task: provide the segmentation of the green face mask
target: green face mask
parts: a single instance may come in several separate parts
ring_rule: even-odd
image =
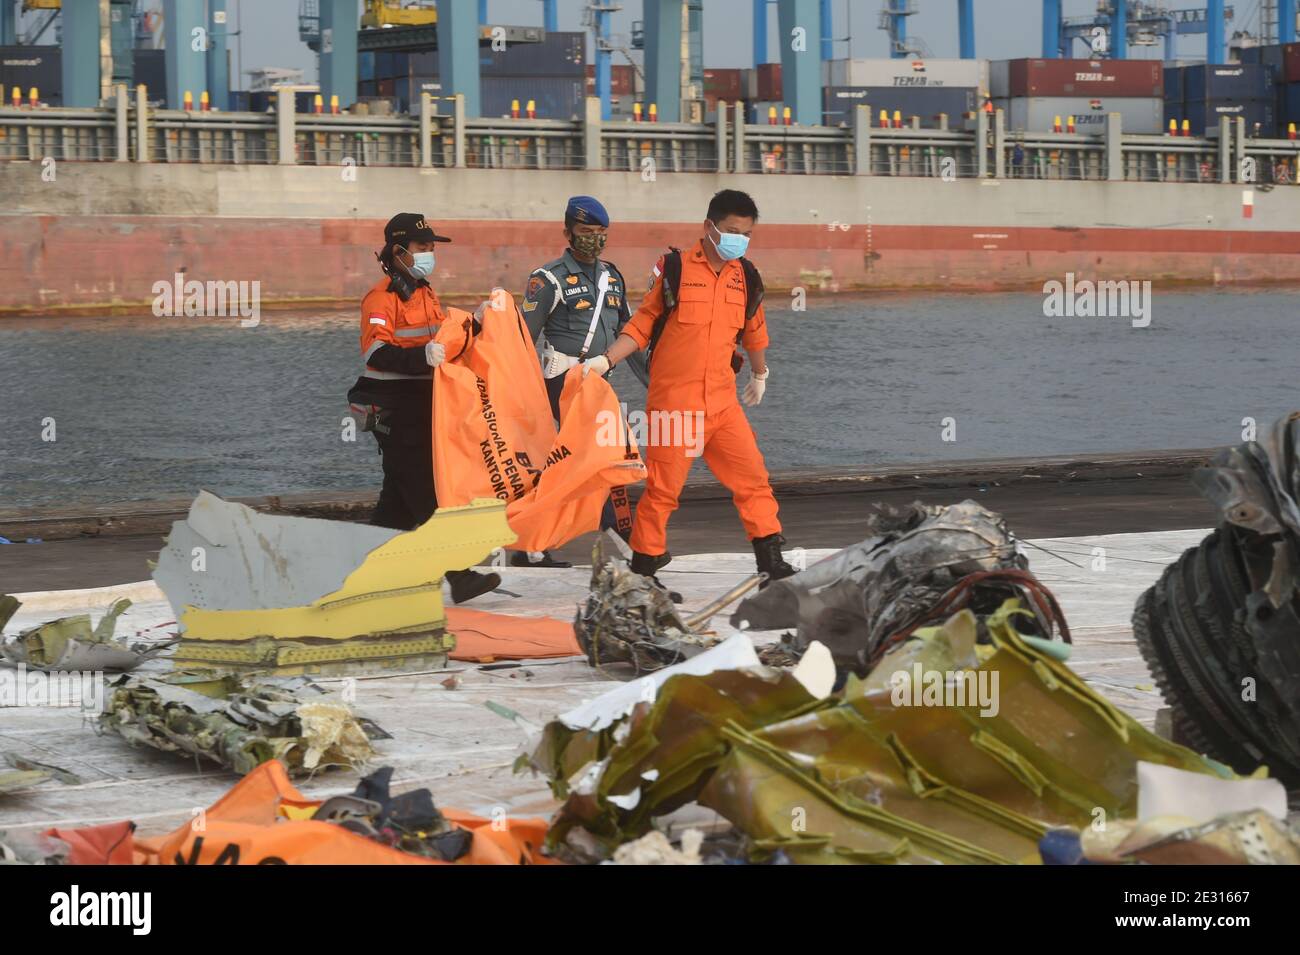
[[[608,238],[606,233],[596,234],[571,234],[571,246],[576,253],[587,259],[595,259],[605,246]]]

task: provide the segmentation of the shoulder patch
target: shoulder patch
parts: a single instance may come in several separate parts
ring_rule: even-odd
[[[545,280],[542,276],[534,274],[530,277],[526,288],[525,297],[528,300],[535,300],[545,286]]]

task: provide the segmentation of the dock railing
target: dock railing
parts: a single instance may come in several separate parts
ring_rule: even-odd
[[[853,107],[851,123],[831,127],[746,123],[744,103],[719,103],[713,123],[602,122],[597,99],[588,99],[580,119],[466,118],[462,98],[423,95],[412,114],[295,113],[293,93],[280,90],[273,109],[263,113],[159,109],[148,105],[143,87],[132,93],[119,85],[114,100],[99,109],[0,105],[0,162],[125,162],[583,170],[622,170],[651,178],[663,173],[706,173],[1066,180],[1295,185],[1300,158],[1300,141],[1252,137],[1241,120],[1223,119],[1213,135],[1199,137],[1124,133],[1119,113],[1108,114],[1101,132],[1007,131],[1002,112],[931,117],[925,129],[918,117],[875,125],[869,103]]]

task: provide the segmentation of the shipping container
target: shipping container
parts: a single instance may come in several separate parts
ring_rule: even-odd
[[[757,100],[770,102],[783,100],[781,63],[760,64],[755,70],[756,88],[753,95]]]
[[[376,56],[373,51],[362,51],[358,53],[358,81],[371,81],[375,79]]]
[[[1239,50],[1240,62],[1248,64],[1257,64],[1267,66],[1273,69],[1275,75],[1280,76],[1284,74],[1284,47],[1279,44],[1243,48]]]
[[[1163,98],[1166,104],[1180,106],[1185,98],[1184,85],[1185,70],[1181,68],[1172,68],[1166,67],[1163,72]]]
[[[147,99],[151,102],[163,103],[165,108],[167,97],[165,50],[134,49],[133,54],[134,83],[145,85]]]
[[[1287,123],[1295,123],[1300,130],[1300,82],[1291,82],[1279,88],[1278,131],[1280,136],[1285,138],[1287,134]]]
[[[635,70],[630,64],[611,64],[611,96],[629,96],[635,94]],[[595,96],[595,64],[588,64],[586,68],[586,94]]]
[[[1137,60],[1037,59],[1017,59],[1003,62],[1003,67],[995,64],[990,67],[990,91],[994,98],[1093,97],[1102,96],[1133,98],[1162,97],[1164,93],[1162,64],[1157,61]]]
[[[27,103],[30,89],[34,87],[38,90],[39,101],[54,106],[62,105],[61,49],[57,46],[2,46],[0,50],[0,84],[5,106],[11,103],[11,87],[20,86],[23,103]]]
[[[1282,80],[1287,84],[1300,82],[1300,42],[1285,44],[1282,49]]]
[[[1074,116],[1076,131],[1094,133],[1104,131],[1107,113],[1114,112],[1121,114],[1122,132],[1136,134],[1158,134],[1164,131],[1164,103],[1161,97],[1041,97],[1026,98],[994,99],[994,107],[1004,111],[1005,126],[1010,131],[1047,132],[1052,131],[1054,119],[1059,117],[1064,130],[1070,116]]]
[[[705,98],[714,100],[723,99],[730,101],[738,100],[743,98],[742,78],[740,69],[703,69],[703,90]]]
[[[443,88],[439,77],[426,75],[413,75],[407,79],[405,91],[402,98],[404,102],[403,108],[410,112],[417,113],[422,93],[426,92],[435,97],[443,96]],[[435,104],[435,110],[449,114],[452,110],[451,104]]]
[[[988,89],[989,79],[988,60],[899,58],[895,59],[851,59],[831,60],[826,65],[826,86],[843,88],[860,87],[947,87]]]
[[[580,74],[576,77],[546,76],[526,77],[486,76],[481,79],[481,110],[484,117],[510,116],[512,100],[519,100],[522,116],[528,100],[535,100],[536,118],[568,120],[582,118],[585,79]]]
[[[408,67],[410,75],[431,76],[440,76],[440,61],[437,51],[423,51],[408,53]]]
[[[1189,130],[1192,135],[1217,136],[1220,117],[1226,116],[1234,120],[1239,116],[1244,118],[1247,136],[1269,138],[1275,135],[1277,122],[1276,102],[1270,98],[1250,100],[1189,100],[1184,103],[1180,115],[1175,116],[1181,129],[1181,120],[1185,118],[1189,121]]]
[[[764,125],[769,123],[769,111],[775,107],[776,122],[780,125],[783,121],[784,103],[776,101],[761,101],[746,105],[747,123]]]
[[[740,70],[740,88],[741,92],[740,99],[746,101],[753,101],[757,99],[757,73],[756,69],[750,68],[744,68]],[[824,80],[822,85],[826,85]]]
[[[937,117],[941,114],[947,114],[950,127],[961,127],[965,114],[978,109],[979,95],[975,88],[877,87],[827,87],[823,95],[823,112],[825,125],[853,124],[854,107],[864,104],[870,107],[873,121],[883,108],[891,119],[896,110],[900,112],[905,123],[909,123],[912,116],[920,117],[922,127],[933,128],[938,126]]]
[[[1183,100],[1254,100],[1273,97],[1270,69],[1262,64],[1224,64],[1191,66],[1179,71],[1183,74]]]
[[[374,55],[375,59],[374,66],[374,78],[378,80],[391,79],[395,76],[395,61],[397,54],[390,51],[377,51]],[[406,69],[404,64],[400,75],[406,76]]]
[[[581,81],[586,67],[586,34],[579,31],[570,32],[558,31],[546,34],[542,41],[509,43],[504,51],[494,51],[489,47],[481,48],[480,64],[482,77],[544,76],[549,77],[575,77]]]

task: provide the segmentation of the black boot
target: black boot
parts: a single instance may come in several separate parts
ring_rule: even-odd
[[[529,553],[522,551],[510,551],[510,565],[514,567],[570,568],[574,565],[570,562],[556,560],[546,551],[541,552],[543,557],[537,561],[533,561]]]
[[[671,559],[671,555],[667,553],[658,556],[654,556],[634,551],[628,568],[633,572],[651,579],[656,586],[667,593],[671,601],[675,604],[682,604],[682,597],[680,593],[668,589],[655,575],[657,570],[667,565]]]
[[[759,573],[766,574],[768,579],[760,585],[760,590],[772,581],[792,576],[798,572],[782,558],[781,547],[786,540],[778,533],[751,540]]]
[[[501,583],[501,577],[495,573],[484,574],[471,569],[448,571],[444,575],[450,586],[452,599],[455,604],[463,603],[496,589]]]

